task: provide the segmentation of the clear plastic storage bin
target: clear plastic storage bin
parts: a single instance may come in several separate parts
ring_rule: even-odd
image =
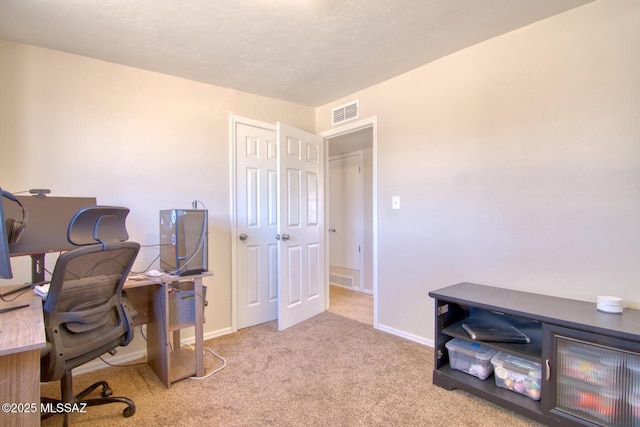
[[[498,351],[474,342],[470,342],[459,338],[455,338],[445,344],[448,351],[450,367],[455,369],[477,377],[483,381],[493,373],[493,367],[491,363],[491,359]]]
[[[527,396],[534,400],[539,400],[541,392],[541,363],[503,352],[498,352],[491,360],[494,369],[496,385]]]

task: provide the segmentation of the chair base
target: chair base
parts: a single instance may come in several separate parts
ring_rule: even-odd
[[[72,389],[72,378],[71,371],[67,371],[61,379],[61,399],[55,399],[44,397],[41,398],[41,403],[49,405],[53,412],[41,414],[41,421],[55,415],[64,415],[63,426],[67,427],[68,423],[69,413],[82,411],[88,407],[114,403],[122,403],[127,405],[122,412],[123,417],[132,417],[135,413],[135,404],[131,399],[124,397],[112,397],[112,390],[106,381],[100,381],[93,384],[78,394],[74,396]],[[101,386],[101,398],[85,399],[85,397]]]

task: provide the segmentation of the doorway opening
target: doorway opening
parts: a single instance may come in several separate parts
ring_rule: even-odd
[[[377,327],[377,190],[377,154],[376,117],[336,128],[320,134],[326,139],[327,163],[326,170],[327,184],[325,198],[327,205],[327,249],[329,293],[328,310],[333,312]]]

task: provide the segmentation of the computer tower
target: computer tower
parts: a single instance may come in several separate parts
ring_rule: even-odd
[[[166,272],[180,276],[200,273],[208,270],[208,230],[207,225],[208,211],[195,209],[173,209],[160,211],[160,268]]]

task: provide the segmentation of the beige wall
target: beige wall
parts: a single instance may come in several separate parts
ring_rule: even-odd
[[[307,107],[60,52],[0,41],[0,142],[2,146],[0,185],[11,192],[34,188],[50,188],[53,196],[97,196],[98,203],[128,206],[131,210],[127,223],[131,239],[145,245],[158,245],[158,210],[173,208],[190,208],[193,200],[200,200],[209,210],[209,267],[215,276],[204,281],[208,288],[205,334],[231,327],[231,295],[229,121],[231,114],[273,123],[279,120],[310,131],[314,129],[314,109]],[[14,276],[13,283],[22,283],[30,278],[28,259],[14,258]],[[142,249],[133,270],[144,270],[159,254],[157,246]],[[138,336],[134,350],[140,348],[142,339]]]
[[[359,98],[362,118],[378,116],[379,232],[379,326],[419,338],[433,339],[433,301],[427,296],[428,291],[462,281],[467,281],[592,301],[601,294],[622,296],[628,304],[640,309],[640,37],[640,3],[632,0],[618,1],[601,0],[478,45],[317,109],[316,132],[330,129],[330,108]],[[391,211],[391,195],[401,195],[401,210]]]

